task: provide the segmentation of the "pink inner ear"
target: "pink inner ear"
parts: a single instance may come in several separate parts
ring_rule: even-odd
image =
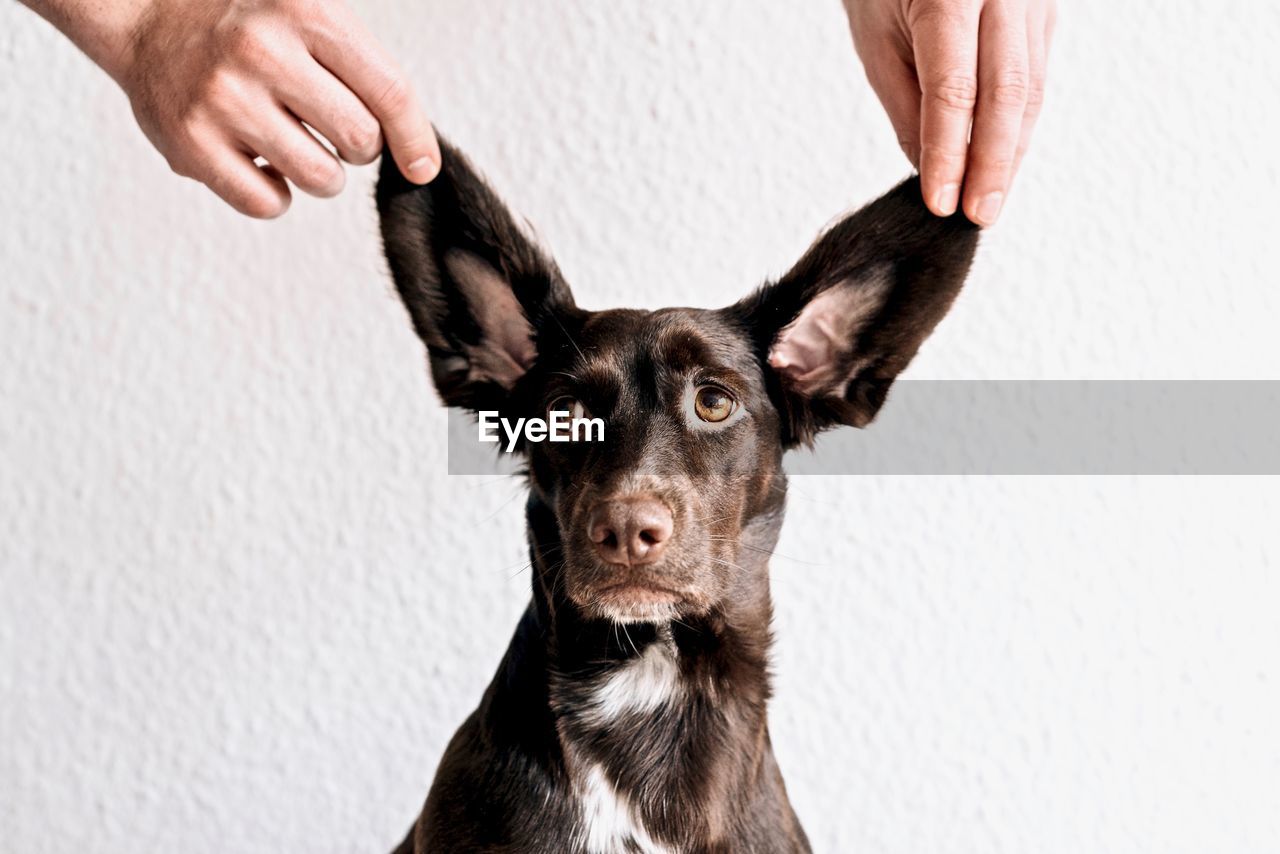
[[[877,277],[853,282],[842,282],[827,289],[808,303],[797,318],[777,335],[769,355],[769,364],[788,380],[792,389],[807,396],[843,395],[845,387],[859,367],[857,360],[848,359],[857,335],[883,304],[889,289],[888,278]]]
[[[488,378],[509,389],[533,365],[536,355],[532,328],[508,283],[493,267],[483,260],[467,252],[455,251],[445,255],[444,262],[463,294],[482,333],[480,345],[467,347],[471,365],[471,378]]]

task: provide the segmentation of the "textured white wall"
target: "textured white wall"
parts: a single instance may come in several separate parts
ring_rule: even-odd
[[[366,168],[336,203],[299,199],[285,220],[264,224],[238,218],[203,189],[170,176],[133,125],[124,98],[59,36],[11,2],[0,6],[0,250],[0,849],[16,852],[379,852],[397,841],[418,808],[446,739],[479,698],[527,595],[518,483],[444,477],[443,414],[428,387],[422,356],[381,265]],[[1280,587],[1275,574],[1280,487],[1270,478],[844,478],[797,480],[774,577],[778,613],[773,738],[798,810],[820,852],[1280,851]],[[724,303],[790,262],[830,217],[877,194],[905,173],[886,121],[861,78],[836,3],[426,0],[360,4],[371,25],[409,66],[435,116],[543,233],[586,306]],[[1064,1],[1047,112],[1002,224],[988,235],[968,291],[911,371],[914,377],[1278,378],[1276,233],[1280,8],[1272,3]]]

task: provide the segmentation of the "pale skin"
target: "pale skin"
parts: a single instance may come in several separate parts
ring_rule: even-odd
[[[288,210],[292,186],[322,198],[339,194],[345,183],[343,163],[366,164],[379,157],[384,138],[404,176],[417,183],[428,183],[439,171],[440,154],[434,132],[405,74],[344,4],[330,0],[22,0],[65,33],[125,89],[142,130],[176,173],[202,182],[235,209],[252,217],[273,218]],[[323,144],[302,125],[305,121],[328,145]]]
[[[427,184],[439,171],[439,148],[433,130],[405,74],[349,9],[337,0],[21,0],[67,35],[125,89],[140,127],[176,173],[200,181],[238,211],[253,217],[272,218],[288,210],[292,187],[323,198],[340,193],[345,181],[343,163],[366,164],[377,158],[384,140],[407,179]],[[910,161],[920,171],[924,201],[935,214],[947,216],[959,209],[978,224],[991,225],[998,217],[1028,144],[1043,97],[1045,64],[1055,18],[1055,0],[844,0],[857,53]]]
[[[844,0],[856,49],[863,62],[869,82],[885,108],[906,156],[920,171],[924,201],[934,213],[944,217],[961,208],[969,219],[981,225],[992,225],[999,216],[1027,147],[1043,101],[1046,62],[1056,16],[1056,0]]]

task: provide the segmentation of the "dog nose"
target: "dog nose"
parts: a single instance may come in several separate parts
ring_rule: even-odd
[[[589,522],[589,536],[601,558],[609,563],[639,565],[657,562],[672,535],[674,526],[672,513],[666,504],[653,495],[636,495],[601,502],[594,507]]]

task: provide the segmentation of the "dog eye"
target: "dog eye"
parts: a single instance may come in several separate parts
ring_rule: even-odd
[[[713,423],[725,421],[737,409],[737,401],[721,388],[714,386],[702,386],[696,390],[694,400],[694,408],[698,418],[704,421]]]
[[[588,417],[587,412],[583,404],[571,396],[565,395],[555,399],[548,407],[549,412],[563,411],[569,414],[570,419],[579,419]]]

